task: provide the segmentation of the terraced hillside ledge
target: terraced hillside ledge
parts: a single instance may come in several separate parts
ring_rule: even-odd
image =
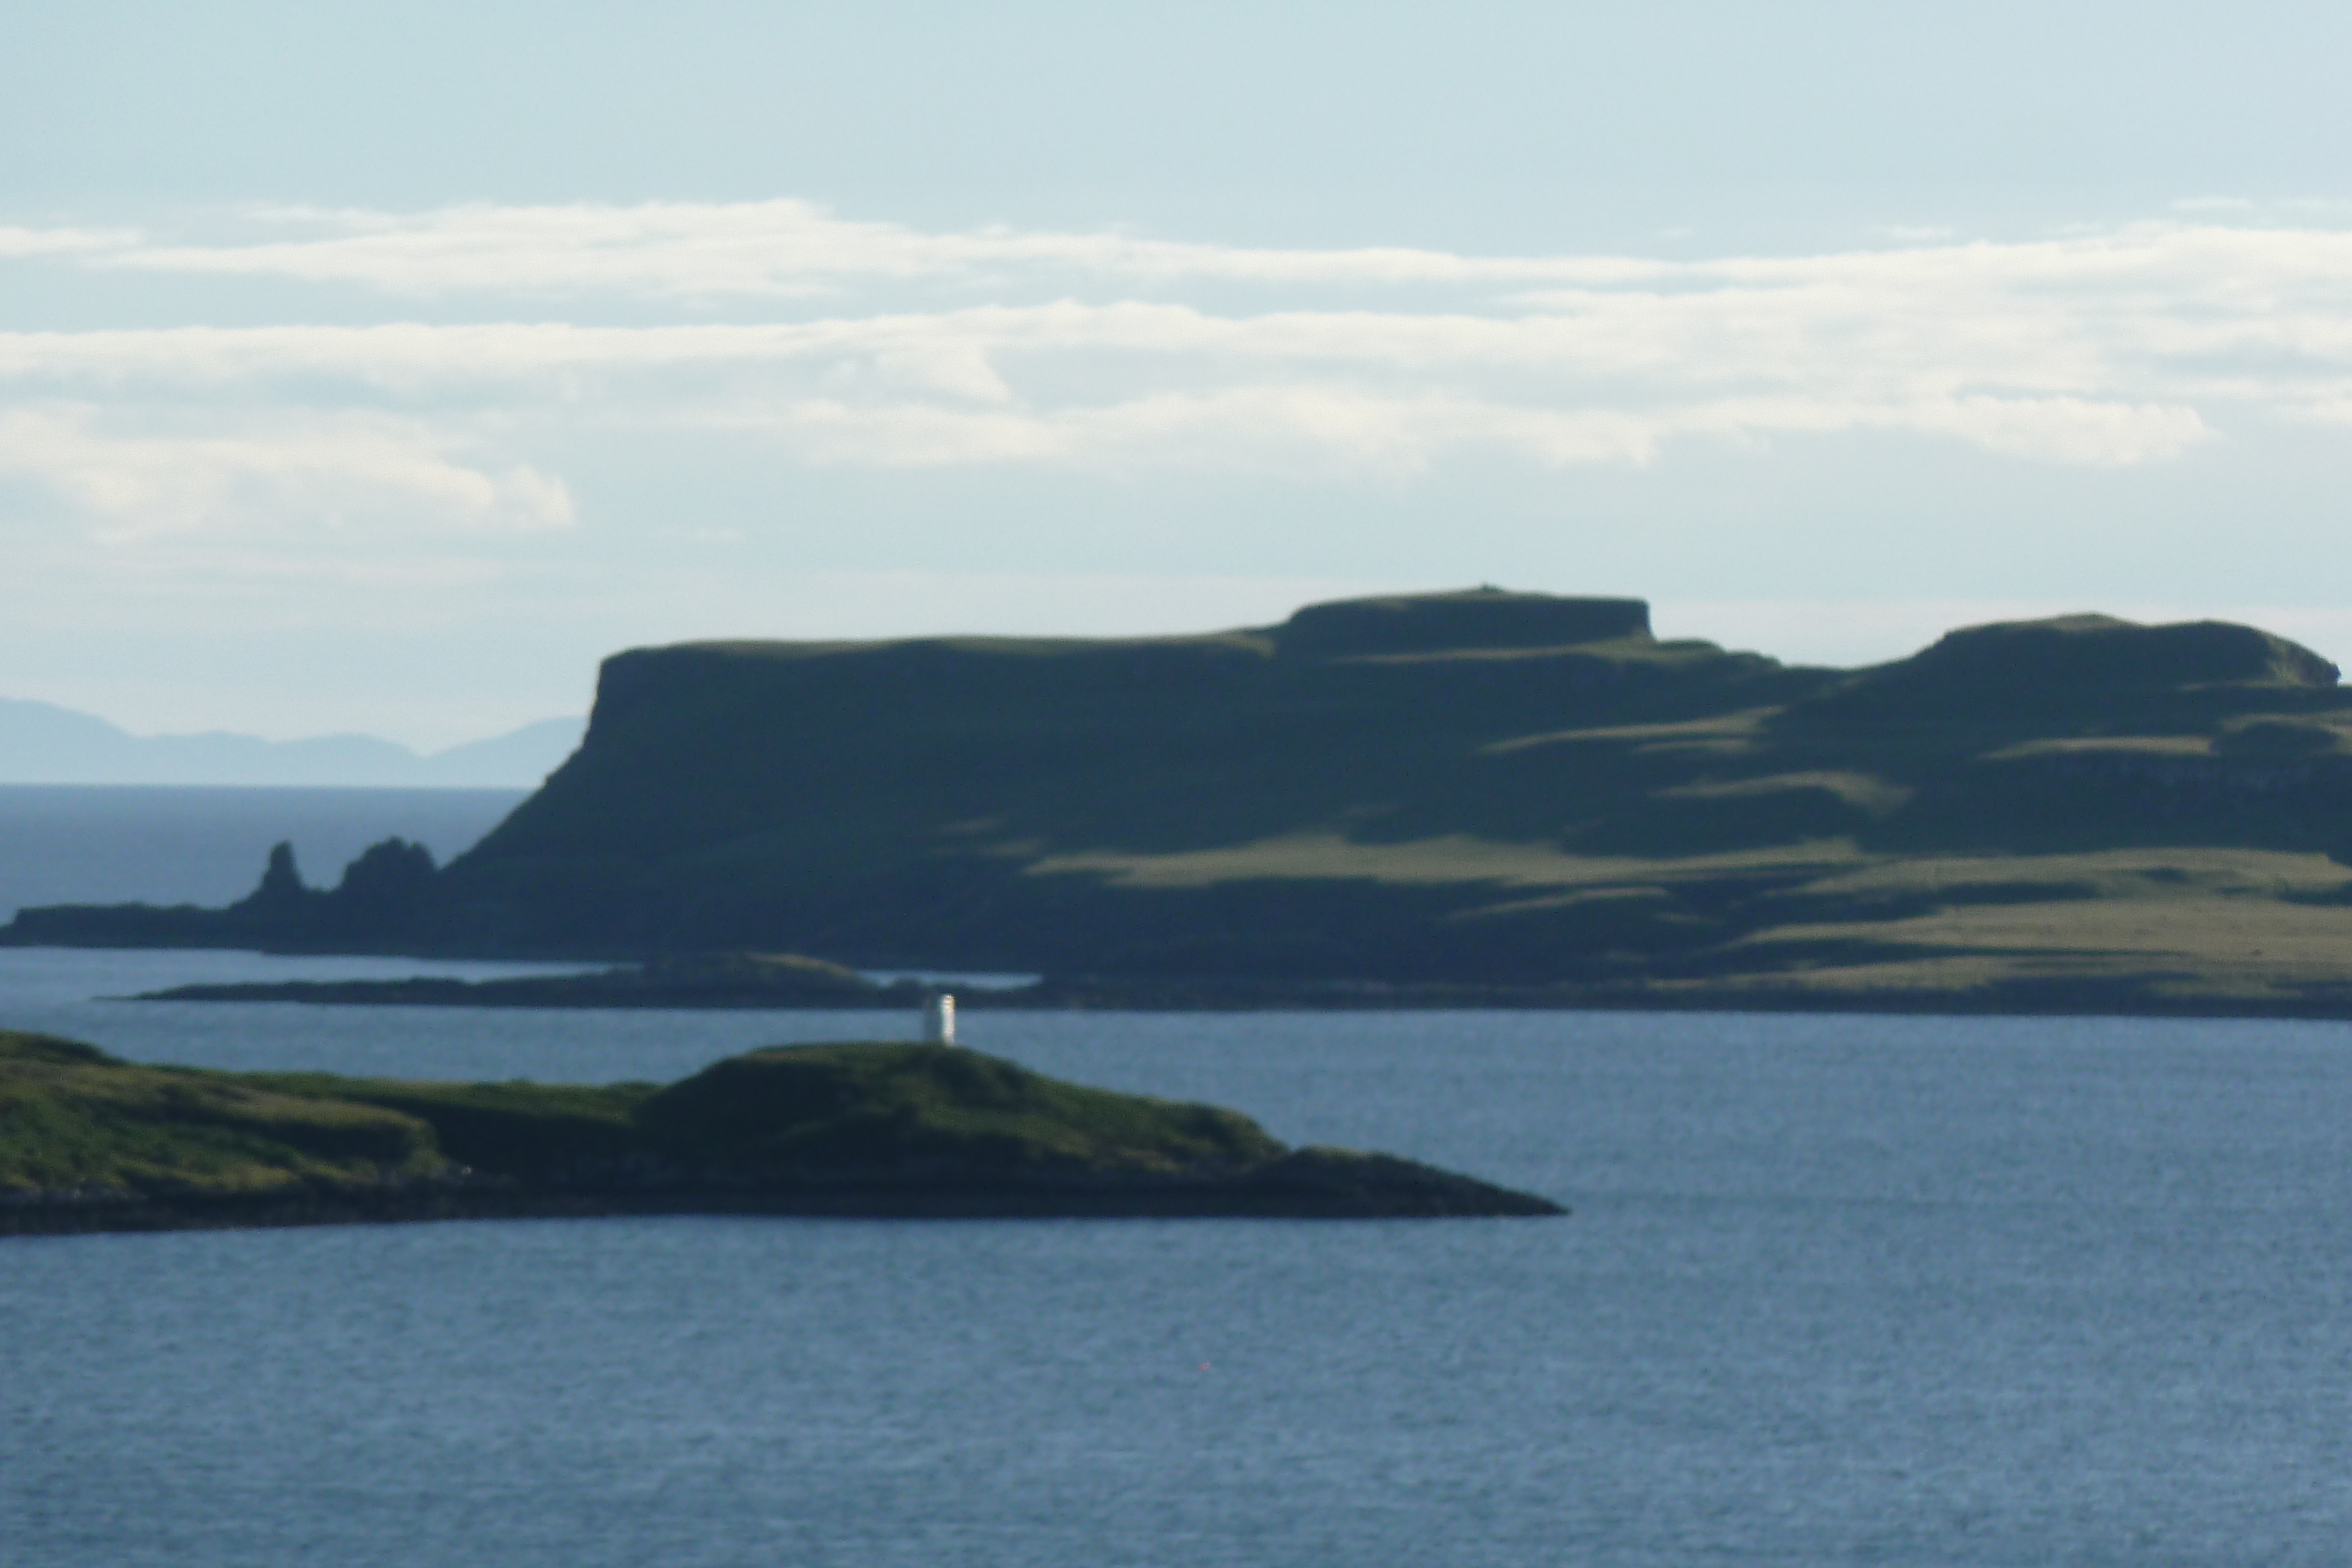
[[[1399,1158],[1325,1148],[1287,1148],[1238,1113],[1064,1083],[1001,1060],[950,1047],[866,1043],[778,1048],[729,1059],[670,1087],[421,1082],[305,1074],[236,1073],[123,1062],[85,1043],[0,1032],[0,1235],[469,1218],[675,1214],[768,1214],[887,1218],[1191,1217],[1369,1218],[1536,1216],[1564,1213],[1555,1203]]]

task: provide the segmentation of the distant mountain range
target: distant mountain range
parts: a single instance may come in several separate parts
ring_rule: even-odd
[[[345,734],[278,741],[225,732],[137,737],[101,718],[40,701],[0,698],[0,783],[194,785],[535,787],[575,749],[586,726],[583,718],[544,719],[509,733],[425,755],[375,736]]]

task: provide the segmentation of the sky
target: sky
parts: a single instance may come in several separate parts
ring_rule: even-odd
[[[0,3],[0,693],[95,712],[136,732],[373,733],[429,750],[587,707],[598,659],[626,646],[702,638],[1151,633],[1269,622],[1315,598],[1474,585],[1648,597],[1659,629],[1819,664],[1900,657],[1953,624],[2074,611],[2255,621],[2352,664],[2352,10],[2308,5],[1465,4],[509,4]]]

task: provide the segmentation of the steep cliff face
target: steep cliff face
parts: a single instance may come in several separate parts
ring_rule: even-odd
[[[1510,750],[1515,742],[1582,727],[1690,721],[1801,697],[1833,677],[1703,644],[1655,642],[1641,603],[1478,592],[1310,608],[1282,626],[1194,638],[1091,642],[939,640],[878,644],[720,644],[636,651],[606,662],[589,737],[578,755],[447,877],[457,905],[483,937],[635,945],[782,945],[828,952],[1026,967],[1112,962],[1173,941],[1308,953],[1333,941],[1330,925],[1424,925],[1464,902],[1458,876],[1394,878],[1373,867],[1332,877],[1244,871],[1251,913],[1234,910],[1235,886],[1143,890],[1090,860],[1160,860],[1326,835],[1334,841],[1402,842],[1433,837],[1506,843],[1547,837],[1629,792],[1638,800],[1653,768],[1593,771],[1579,759]]]
[[[1444,601],[1465,643],[1373,634],[1335,636],[1317,610],[1301,612],[1318,634],[1296,643],[1289,628],[1185,639],[1054,643],[973,639],[868,644],[706,644],[631,652],[607,661],[583,749],[468,859],[468,865],[541,853],[654,856],[783,834],[805,850],[823,838],[866,855],[901,845],[908,831],[1074,848],[1196,849],[1395,805],[1402,794],[1437,794],[1475,832],[1485,803],[1461,768],[1481,747],[1560,725],[1616,718],[1692,717],[1819,685],[1753,655],[1728,655],[1707,644],[1657,644],[1644,631],[1599,643],[1497,647],[1461,599]],[[1520,596],[1496,596],[1498,612],[1522,612]]]

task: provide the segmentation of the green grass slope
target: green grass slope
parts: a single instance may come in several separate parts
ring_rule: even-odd
[[[124,1063],[89,1046],[44,1036],[0,1032],[0,1201],[29,1202],[46,1196],[82,1201],[256,1198],[295,1194],[320,1186],[377,1186],[444,1177],[453,1170],[425,1122],[396,1111],[344,1099],[289,1092],[232,1075]]]
[[[459,1083],[351,1078],[320,1074],[249,1074],[243,1080],[272,1092],[321,1103],[353,1103],[411,1119],[427,1128],[438,1151],[467,1172],[530,1185],[591,1183],[624,1174],[645,1162],[648,1153],[635,1121],[637,1110],[659,1092],[656,1085],[636,1083],[604,1086],[551,1085],[525,1082]]]

